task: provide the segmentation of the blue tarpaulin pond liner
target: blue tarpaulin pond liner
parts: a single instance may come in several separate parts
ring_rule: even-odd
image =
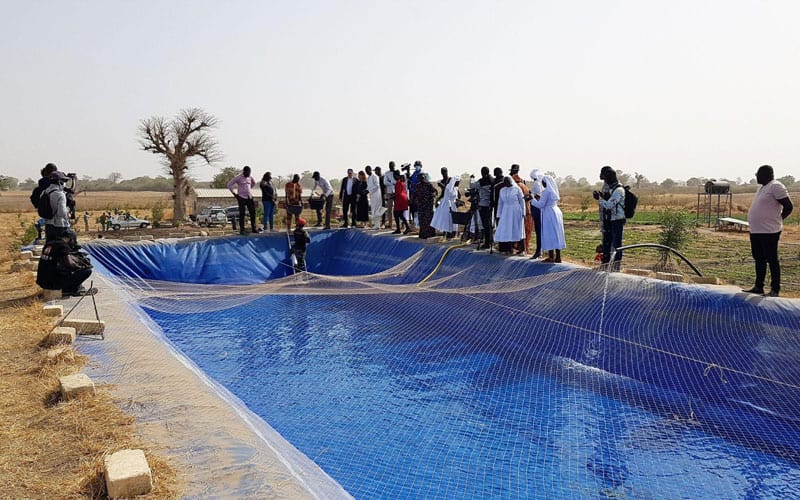
[[[119,245],[100,241],[87,248],[100,267],[128,289],[167,337],[205,372],[225,386],[356,497],[565,496],[682,496],[703,497],[800,495],[796,478],[800,468],[800,308],[797,301],[756,298],[729,291],[497,256],[423,243],[416,239],[341,230],[313,233],[307,255],[308,275],[293,276],[285,236],[241,237]],[[680,471],[665,468],[664,461],[683,464]],[[713,477],[712,485],[696,485]]]

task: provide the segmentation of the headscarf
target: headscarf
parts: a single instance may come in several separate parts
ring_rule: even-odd
[[[533,181],[541,180],[542,176],[542,172],[537,168],[536,168],[531,171],[530,176]]]
[[[546,190],[550,191],[553,195],[555,201],[560,201],[560,192],[555,180],[552,176],[545,174],[542,179],[546,185]]]

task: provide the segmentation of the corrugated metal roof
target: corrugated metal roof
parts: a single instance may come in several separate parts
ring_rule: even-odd
[[[203,188],[195,188],[194,191],[197,199],[212,198],[223,198],[230,197],[235,202],[232,193],[227,189]],[[303,189],[302,197],[306,198],[310,196],[313,190],[308,189]],[[253,191],[255,198],[260,199],[260,191],[257,189]],[[279,199],[283,197],[284,193],[283,189],[279,189],[278,192]]]
[[[194,190],[197,198],[215,198],[234,197],[228,189],[223,189],[201,188],[202,189],[195,188]]]

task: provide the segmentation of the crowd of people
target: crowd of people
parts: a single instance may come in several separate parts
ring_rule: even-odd
[[[393,234],[416,232],[423,239],[439,234],[449,239],[457,233],[456,214],[464,230],[481,239],[479,249],[496,249],[506,254],[528,255],[543,262],[561,263],[561,252],[566,246],[562,211],[559,207],[560,191],[555,178],[534,168],[530,174],[530,187],[519,174],[520,165],[512,164],[507,175],[497,166],[491,174],[487,166],[481,167],[481,178],[473,180],[463,193],[458,179],[450,176],[447,168],[441,168],[441,178],[434,184],[420,161],[398,167],[391,160],[385,173],[380,167],[367,166],[358,173],[349,168],[341,181],[338,195],[342,208],[342,228],[354,227],[374,229],[394,229]],[[756,284],[745,292],[763,294],[767,267],[771,275],[771,296],[778,296],[780,288],[780,266],[776,250],[784,220],[793,209],[785,187],[775,179],[772,167],[764,164],[757,172],[756,178],[761,187],[756,194],[749,216],[751,248],[756,267]],[[597,247],[596,262],[618,270],[623,256],[623,238],[626,221],[626,188],[619,182],[616,171],[611,166],[603,166],[600,171],[601,189],[592,193],[597,202],[602,242]],[[239,203],[240,226],[244,232],[245,208],[249,212],[252,231],[257,233],[253,189],[255,184],[250,167],[244,167],[242,172],[227,184]],[[317,214],[316,227],[330,229],[332,208],[335,194],[330,182],[314,171],[314,197],[308,201]],[[293,226],[304,232],[305,220],[300,218],[303,206],[300,176],[296,174],[284,187],[287,229]],[[274,215],[278,200],[277,188],[272,183],[271,172],[266,172],[261,181],[264,229],[274,230]],[[535,248],[531,251],[532,235],[535,235]],[[460,208],[468,204],[466,217]]]
[[[531,186],[521,178],[519,164],[511,165],[507,176],[499,166],[491,174],[488,167],[481,168],[481,177],[462,189],[459,178],[450,176],[447,168],[441,168],[441,178],[434,183],[420,161],[398,167],[391,161],[384,173],[380,167],[367,166],[359,172],[349,168],[341,180],[338,195],[342,211],[341,228],[394,229],[393,234],[408,234],[413,232],[423,239],[438,235],[453,238],[459,229],[457,222],[481,241],[479,249],[495,249],[506,254],[528,255],[532,259],[543,258],[543,262],[561,262],[561,252],[566,246],[558,185],[554,177],[535,169],[530,173]],[[622,259],[622,252],[614,251],[622,245],[622,235],[625,218],[623,210],[625,191],[616,179],[616,172],[610,167],[602,167],[600,178],[604,181],[602,191],[596,192],[603,236],[603,263]],[[278,187],[273,184],[271,172],[266,172],[260,182],[263,209],[262,228],[256,226],[254,189],[256,185],[250,166],[245,166],[241,173],[228,182],[228,187],[239,203],[239,227],[245,232],[245,216],[249,215],[252,232],[274,231],[274,220],[279,198]],[[309,204],[316,212],[316,227],[330,229],[335,193],[330,182],[318,172],[312,172],[314,184]],[[291,180],[283,186],[286,228],[295,227],[303,210],[302,189],[299,174],[294,174]],[[531,248],[534,235],[536,245]]]

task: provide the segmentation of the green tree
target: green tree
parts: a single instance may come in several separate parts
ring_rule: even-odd
[[[665,189],[671,189],[677,186],[677,182],[674,180],[670,178],[666,178],[665,180],[661,182],[660,186]]]
[[[791,175],[787,175],[776,179],[780,182],[786,186],[786,187],[790,187],[794,185],[796,181],[794,177]]]
[[[241,170],[234,167],[229,166],[221,169],[220,173],[216,174],[210,184],[210,187],[213,188],[223,189],[227,188],[227,183],[234,177],[240,174]]]
[[[173,221],[178,222],[184,219],[186,212],[186,199],[191,189],[187,172],[194,161],[201,159],[209,164],[219,161],[222,156],[218,149],[218,144],[209,131],[217,126],[217,118],[198,108],[189,108],[180,111],[177,116],[171,119],[155,116],[141,121],[138,132],[139,142],[142,150],[161,156],[165,167],[173,180]]]
[[[19,184],[18,179],[10,176],[4,176],[0,175],[0,190],[4,191],[16,189]]]

